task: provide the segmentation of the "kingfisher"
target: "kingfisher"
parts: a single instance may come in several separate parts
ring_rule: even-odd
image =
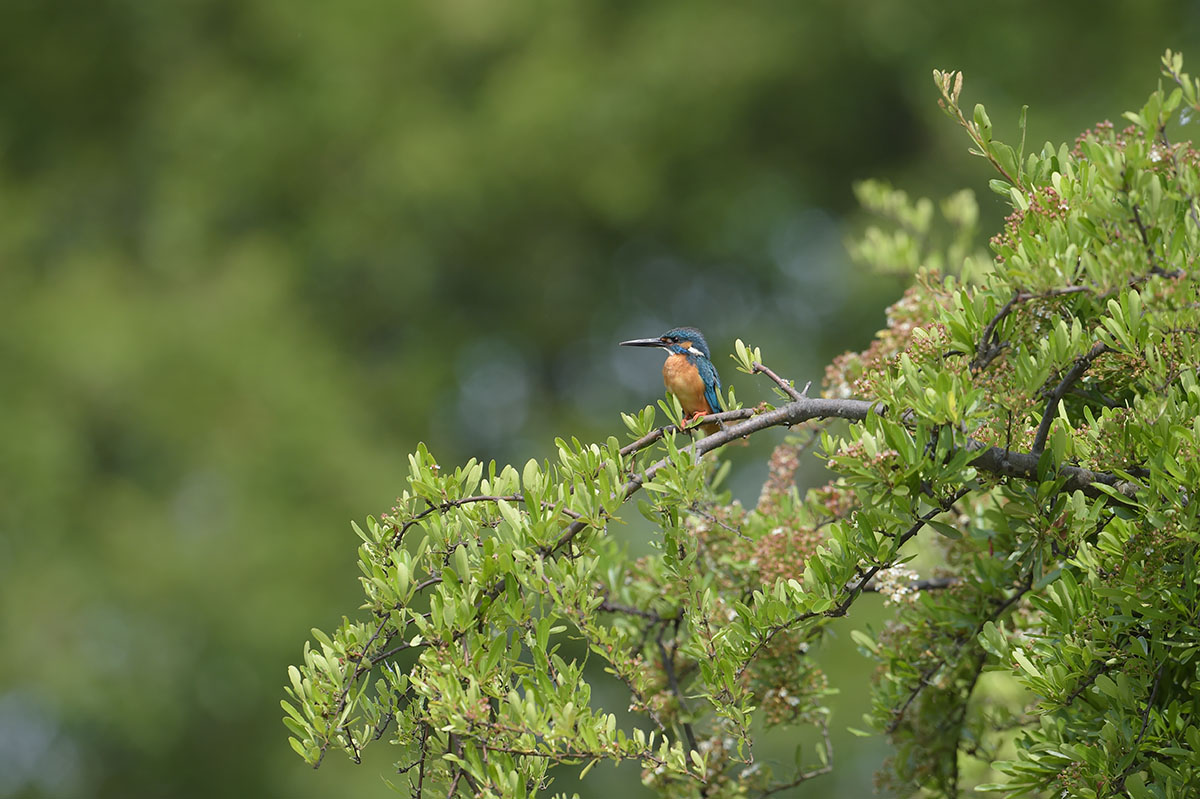
[[[658,337],[619,342],[621,346],[658,347],[669,352],[663,367],[664,386],[679,400],[685,414],[685,422],[723,410],[720,380],[716,369],[710,359],[710,351],[702,333],[694,327],[678,327],[670,330]],[[706,435],[714,434],[720,427],[719,423],[712,422],[700,426]]]

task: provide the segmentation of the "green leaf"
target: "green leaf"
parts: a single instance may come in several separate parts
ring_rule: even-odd
[[[496,503],[502,517],[510,526],[513,530],[520,530],[524,528],[523,520],[520,512],[505,500],[500,500]]]
[[[310,760],[307,748],[297,739],[294,737],[289,737],[288,741],[290,745],[301,757],[307,761]]]
[[[280,700],[281,707],[287,712],[289,716],[302,724],[307,724],[307,723],[301,713],[290,703],[285,700]]]
[[[926,524],[943,536],[953,540],[957,540],[962,538],[962,534],[960,530],[952,525],[937,520],[929,519]]]
[[[1120,692],[1115,682],[1105,674],[1101,674],[1095,679],[1094,684],[1102,693],[1114,699],[1120,700]]]
[[[456,571],[460,578],[464,579],[469,579],[471,572],[468,554],[466,544],[457,547],[454,552]]]
[[[992,138],[992,124],[986,112],[985,107],[981,104],[976,104],[974,111],[974,121],[981,137],[984,143],[990,142]]]
[[[1031,676],[1041,678],[1041,673],[1031,662],[1020,648],[1012,648],[1011,653],[1013,658],[1021,668]]]
[[[1010,654],[1010,646],[1007,638],[990,618],[983,626],[979,635],[980,644],[987,652],[1000,659],[1007,659]]]
[[[850,631],[850,637],[857,645],[874,654],[878,653],[878,647],[875,641],[867,634],[859,630],[855,629]]]
[[[1145,784],[1145,773],[1140,771],[1129,774],[1125,779],[1124,784],[1125,791],[1134,799],[1155,799],[1154,794],[1149,791]]]
[[[534,459],[529,459],[524,466],[522,476],[522,486],[528,491],[532,491],[540,493],[542,489],[542,476],[540,471],[538,462]]]
[[[989,152],[996,162],[998,167],[1003,171],[1007,178],[1018,180],[1020,175],[1016,154],[1011,146],[998,142],[992,142],[989,148]]]

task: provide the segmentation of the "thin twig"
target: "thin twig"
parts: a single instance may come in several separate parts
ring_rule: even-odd
[[[511,503],[525,503],[525,497],[520,492],[504,496],[490,495],[479,495],[450,500],[431,505],[405,522],[392,537],[392,546],[398,546],[404,535],[411,527],[435,512],[443,513],[451,509],[470,504],[485,502],[496,503],[503,501]],[[560,507],[554,503],[542,502],[541,506],[545,509],[555,509],[572,519],[579,519],[582,515],[564,506]]]
[[[1149,263],[1150,273],[1155,274],[1161,274],[1163,270],[1157,263],[1157,257],[1149,238],[1148,232],[1140,216],[1139,207],[1137,203],[1132,203],[1131,208],[1135,224],[1144,247],[1145,247]]]
[[[1076,359],[1073,366],[1067,372],[1059,383],[1050,394],[1031,449],[1033,455],[1038,456],[1043,452],[1052,422],[1055,417],[1058,405],[1062,398],[1075,382],[1079,380],[1098,356],[1112,350],[1104,342],[1096,342],[1087,353]]]
[[[430,729],[430,725],[428,721],[423,721],[421,726],[420,747],[419,763],[417,784],[413,795],[413,799],[423,799],[423,787],[427,757],[427,748]]]
[[[1140,730],[1130,752],[1131,758],[1130,762],[1121,773],[1115,785],[1116,791],[1122,791],[1128,776],[1137,765],[1137,755],[1146,734],[1152,709],[1167,661],[1163,660],[1156,671],[1155,676],[1142,718]]]
[[[750,537],[744,534],[741,529],[732,526],[726,523],[701,507],[697,501],[686,509],[686,511],[700,517],[711,523],[716,525],[729,532],[741,539],[749,541]]]
[[[385,651],[380,652],[371,659],[371,664],[383,661],[392,656],[408,649],[428,647],[428,642],[423,641],[415,645],[410,642],[404,642]]]
[[[451,783],[447,792],[447,799],[451,799],[457,791],[458,785],[459,782],[464,775],[464,770],[460,767],[455,770],[455,775]]]
[[[959,752],[962,742],[962,736],[972,696],[977,684],[986,660],[986,655],[981,649],[977,654],[971,672],[971,677],[965,691],[962,692],[962,701],[957,709],[953,723],[955,727],[955,744],[954,753],[951,759],[952,774],[948,799],[957,799],[959,792]]]
[[[658,613],[627,605],[616,603],[606,599],[596,606],[596,611],[638,616],[654,623],[660,623],[673,620],[675,615],[666,617]]]
[[[1021,296],[1020,292],[1015,291],[1013,297],[995,314],[982,331],[976,353],[976,357],[972,364],[972,371],[982,370],[995,356],[1000,348],[991,344],[992,339],[996,328],[999,324],[1011,311]]]
[[[773,370],[758,362],[752,362],[752,368],[755,373],[761,373],[765,375],[773,381],[790,397],[794,400],[799,401],[806,399],[808,390],[811,385],[811,381],[806,385],[803,391],[796,389],[792,381],[785,380],[778,375]]]
[[[968,493],[969,489],[964,487],[956,492],[954,496],[943,502],[918,518],[916,522],[904,533],[900,536],[895,547],[896,551],[905,543],[917,534],[929,521],[947,511],[964,496]],[[827,611],[827,615],[834,616],[842,616],[863,590],[865,586],[884,566],[876,564],[862,573],[862,578],[847,597],[834,609]]]
[[[664,735],[668,734],[667,726],[658,712],[637,685],[636,670],[619,666],[620,662],[629,662],[610,654],[609,658],[613,667],[611,673],[625,685],[634,701],[631,705],[632,710],[636,704],[649,717]],[[645,628],[642,642],[637,649],[644,647],[651,631],[657,626],[660,631],[673,621],[677,623],[682,617],[682,609],[673,617],[664,617],[658,614],[632,607],[609,602],[607,598],[597,609],[602,611],[627,613],[645,618],[650,622]],[[589,633],[588,625],[583,624],[583,617],[576,620],[575,625],[586,642],[591,646],[600,647],[600,642]]]
[[[1080,293],[1095,293],[1096,289],[1086,286],[1069,286],[1042,292],[1028,292],[1014,291],[1013,297],[995,314],[982,331],[974,360],[971,365],[971,371],[977,373],[983,370],[1007,346],[1007,342],[994,342],[997,327],[1001,321],[1007,317],[1018,304],[1037,299],[1046,299]]]
[[[495,722],[484,723],[470,722],[471,726],[469,737],[474,740],[488,740],[487,748],[491,751],[523,757],[554,759],[559,762],[594,760],[602,758],[618,762],[630,760],[638,760],[657,766],[664,766],[667,762],[658,756],[653,748],[646,748],[625,753],[614,752],[606,749],[587,750],[566,748],[560,748],[557,742],[552,743],[545,740],[542,731],[514,727]],[[499,742],[505,736],[512,738],[528,737],[536,740],[534,746],[538,744],[545,746],[545,750],[509,746]]]
[[[690,712],[679,686],[674,665],[675,645],[669,651],[663,639],[664,627],[659,630],[656,641],[662,659],[664,671],[667,677],[669,686],[679,706],[681,718],[690,716]],[[690,751],[700,751],[690,721],[683,721],[682,725]],[[678,632],[678,627],[681,617],[676,619],[676,635]]]
[[[967,643],[976,641],[979,634],[988,622],[993,622],[1032,588],[1032,575],[1011,596],[999,603],[993,612],[982,622],[978,624],[973,634],[961,637],[952,652],[944,657],[937,658],[933,664],[921,674],[916,685],[912,688],[906,700],[894,713],[893,719],[886,728],[886,732],[890,734],[898,728],[910,706],[924,688],[929,685],[929,679],[951,659],[957,655]]]
[[[648,447],[664,437],[668,434],[693,431],[695,428],[711,422],[723,423],[731,421],[738,421],[750,418],[755,415],[755,410],[751,408],[740,408],[706,415],[695,419],[692,423],[683,427],[672,424],[656,428],[621,448],[619,452],[622,457],[626,457]]]
[[[875,575],[885,567],[881,564],[864,569],[860,567],[859,571],[860,577],[855,585],[846,587],[848,594],[837,606],[822,612],[806,612],[774,625],[755,645],[744,659],[735,676],[740,678],[760,652],[779,634],[801,623],[821,616],[832,618],[843,616]],[[936,516],[947,511],[960,499],[968,493],[968,488],[962,488],[953,497],[919,517],[911,527],[899,536],[896,546],[897,549],[918,533],[926,524]]]
[[[946,589],[958,585],[962,583],[962,578],[958,577],[944,577],[940,578],[932,578],[921,580],[916,580],[907,584],[907,587],[917,591]],[[880,592],[880,588],[876,581],[872,580],[860,589],[862,593]],[[851,588],[848,584],[847,589]]]
[[[801,772],[791,781],[774,786],[764,791],[759,795],[759,799],[764,799],[768,796],[797,786],[806,781],[831,772],[833,768],[833,750],[827,721],[822,719],[821,726],[826,756],[826,762],[824,766],[807,772]]]

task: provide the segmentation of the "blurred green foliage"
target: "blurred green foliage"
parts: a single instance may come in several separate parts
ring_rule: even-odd
[[[304,771],[279,733],[279,683],[310,623],[354,596],[351,518],[391,503],[405,467],[402,457],[421,438],[445,459],[542,457],[555,430],[588,436],[618,429],[618,412],[658,396],[657,367],[611,346],[622,337],[656,334],[668,324],[700,324],[721,354],[736,336],[771,344],[781,373],[815,376],[834,353],[862,345],[901,286],[847,272],[841,243],[855,179],[880,175],[915,192],[943,196],[986,175],[935,108],[930,68],[963,68],[997,120],[1029,102],[1032,139],[1060,139],[1140,101],[1161,49],[1194,42],[1200,22],[1194,3],[1150,0],[1096,10],[1096,5],[783,2],[542,3],[225,0],[10,0],[0,5],[0,529],[0,637],[9,655],[0,669],[0,796],[316,795],[331,790],[387,793],[373,769]],[[1000,205],[988,198],[983,219],[997,220]]]

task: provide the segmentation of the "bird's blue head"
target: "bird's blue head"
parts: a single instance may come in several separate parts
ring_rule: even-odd
[[[619,342],[624,346],[660,347],[672,353],[684,354],[702,357],[706,359],[710,359],[710,351],[702,333],[694,327],[678,327],[670,330],[658,337]]]

